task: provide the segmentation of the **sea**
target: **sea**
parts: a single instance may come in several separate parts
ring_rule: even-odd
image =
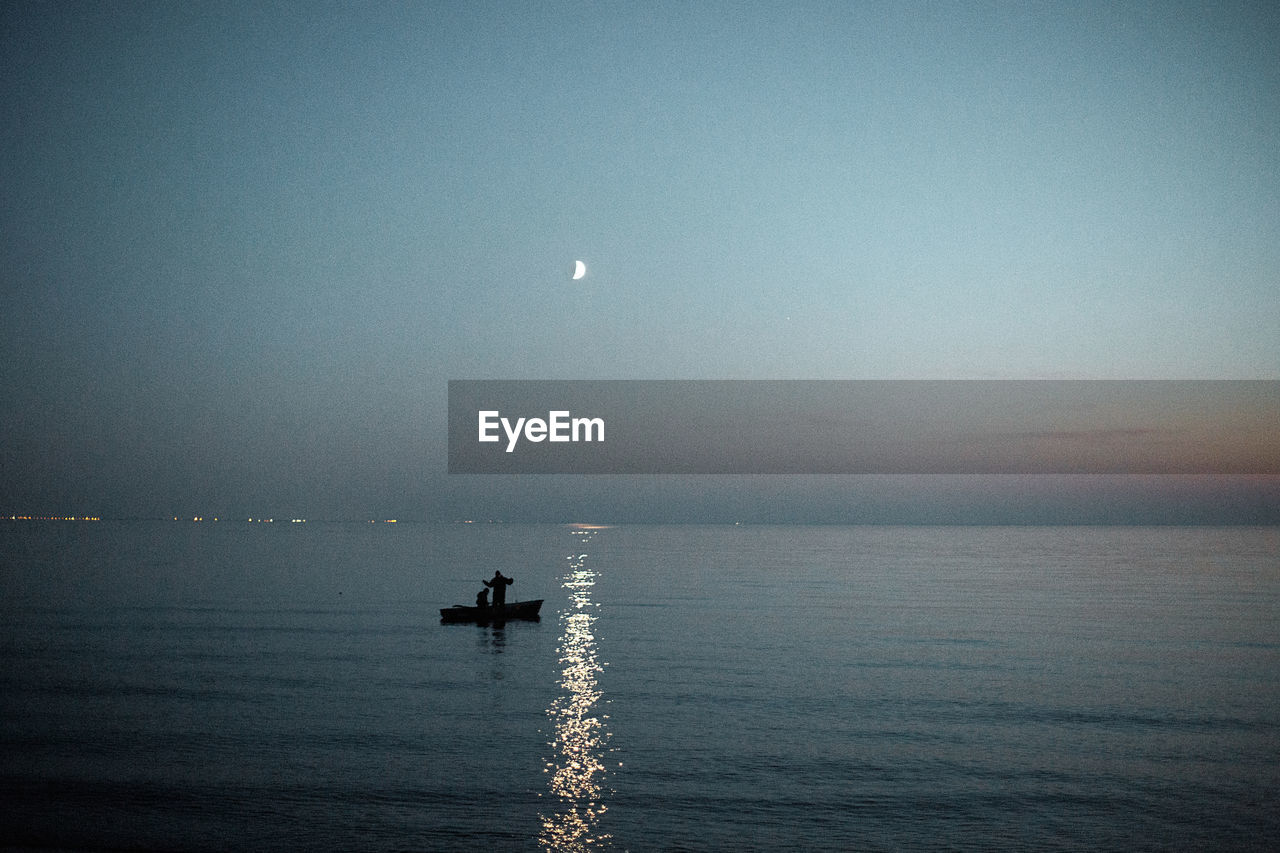
[[[1280,527],[1124,527],[636,526],[208,521],[0,522],[0,849],[76,851],[797,850],[1274,850],[1280,835]],[[470,603],[496,569],[513,578],[507,600],[543,599],[540,620],[491,625],[441,624],[439,608]]]

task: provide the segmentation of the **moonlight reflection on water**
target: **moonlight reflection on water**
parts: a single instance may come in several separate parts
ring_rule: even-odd
[[[543,814],[540,841],[545,848],[560,850],[589,850],[608,841],[609,836],[595,833],[599,819],[606,809],[602,784],[606,771],[603,759],[608,735],[605,725],[607,716],[597,712],[601,697],[596,675],[604,668],[598,657],[592,627],[596,619],[591,592],[598,574],[587,566],[585,548],[594,533],[589,529],[573,529],[575,553],[568,557],[569,565],[562,584],[569,594],[570,605],[560,617],[563,629],[558,648],[561,669],[560,692],[546,712],[554,725],[554,739],[549,743],[553,751],[545,769],[550,776],[549,790],[557,805],[550,814]]]

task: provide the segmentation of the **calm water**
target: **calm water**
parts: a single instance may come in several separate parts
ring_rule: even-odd
[[[3,522],[0,526],[0,801],[0,846],[77,849],[535,850],[904,849],[1271,849],[1280,829],[1280,530],[1269,528],[564,527],[519,526]],[[507,599],[545,598],[542,621],[494,627],[439,624],[437,607],[469,602],[496,567],[516,579]]]

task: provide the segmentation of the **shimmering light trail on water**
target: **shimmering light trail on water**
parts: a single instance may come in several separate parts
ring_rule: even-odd
[[[597,678],[604,665],[599,659],[592,628],[597,618],[593,613],[597,605],[591,595],[598,574],[588,566],[585,548],[595,532],[590,529],[572,529],[575,553],[568,556],[568,568],[562,584],[570,599],[560,618],[563,629],[558,648],[561,669],[560,692],[546,712],[554,725],[554,739],[548,743],[553,752],[544,769],[550,774],[549,791],[556,808],[542,815],[542,830],[539,841],[546,848],[561,851],[590,850],[608,842],[609,835],[597,833],[598,821],[607,809],[605,802],[608,791],[602,786],[606,775],[607,715],[599,713],[602,695]]]

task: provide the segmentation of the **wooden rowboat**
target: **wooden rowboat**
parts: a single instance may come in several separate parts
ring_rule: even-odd
[[[539,621],[539,610],[544,600],[521,601],[508,603],[501,607],[489,607],[483,608],[458,605],[440,609],[441,621],[447,623],[477,623],[481,624],[517,620]]]

